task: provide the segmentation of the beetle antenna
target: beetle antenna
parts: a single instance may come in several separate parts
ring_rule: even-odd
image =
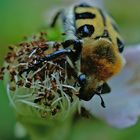
[[[105,104],[105,103],[101,95],[102,94],[96,94],[100,97],[101,101],[101,105],[104,109],[106,107]]]

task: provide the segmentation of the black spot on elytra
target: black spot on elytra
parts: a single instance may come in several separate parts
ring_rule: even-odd
[[[82,38],[89,37],[94,33],[94,29],[93,25],[90,25],[86,24],[82,26],[77,29],[76,33],[79,38]]]
[[[124,49],[124,43],[118,38],[117,37],[117,42],[118,48],[120,53],[122,53]]]
[[[108,38],[111,42],[112,40],[107,29],[106,28],[101,36],[97,36],[93,39],[98,40],[100,38]]]
[[[83,13],[75,13],[75,17],[76,21],[78,19],[93,19],[97,16],[94,14],[89,12],[85,12]]]

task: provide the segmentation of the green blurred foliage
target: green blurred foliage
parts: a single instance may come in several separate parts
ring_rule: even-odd
[[[25,1],[19,0],[0,0],[0,65],[2,65],[4,57],[7,52],[8,45],[17,43],[21,41],[24,36],[28,36],[33,33],[38,32],[44,22],[44,14],[47,10],[50,5],[61,5],[61,0],[55,0],[51,1],[47,0],[23,0]],[[112,0],[105,0],[105,2],[107,9],[118,23],[120,27],[121,32],[127,44],[140,42],[139,33],[140,35],[140,14],[139,16],[140,10],[139,6],[140,4],[140,0],[116,0],[118,1]],[[94,123],[88,122],[82,121],[84,122],[79,122],[75,124],[72,130],[72,135],[70,135],[70,140],[77,140],[79,139],[84,140],[86,139],[91,140],[96,139],[121,140],[130,139],[137,140],[139,139],[139,135],[140,123],[133,127],[123,130],[114,129],[107,125],[99,121],[95,121]],[[11,140],[17,139],[14,135],[15,116],[9,104],[5,89],[2,82],[0,80],[0,136],[0,140]],[[54,32],[50,34],[52,34],[56,37]]]

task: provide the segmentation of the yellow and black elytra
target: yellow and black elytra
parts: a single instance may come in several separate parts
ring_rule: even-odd
[[[116,24],[113,19],[109,16],[102,10],[99,8],[87,3],[81,3],[81,4],[73,6],[67,9],[62,10],[57,13],[50,27],[54,27],[58,18],[60,17],[66,36],[65,42],[61,42],[62,49],[47,56],[38,62],[37,61],[37,65],[41,63],[46,60],[51,60],[62,55],[67,55],[67,61],[68,65],[67,69],[68,77],[68,81],[74,79],[78,82],[80,87],[79,94],[79,98],[85,100],[89,100],[96,94],[100,96],[101,100],[101,106],[105,107],[101,94],[109,93],[111,90],[106,81],[110,79],[113,76],[119,73],[122,68],[124,64],[124,60],[121,54],[123,52],[124,46],[123,41],[118,31]],[[32,67],[28,69],[29,71]]]

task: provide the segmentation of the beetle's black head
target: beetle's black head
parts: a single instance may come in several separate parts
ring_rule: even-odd
[[[101,104],[104,108],[105,106],[104,102],[101,96],[101,94],[105,94],[110,92],[111,90],[107,83],[105,82],[100,85],[99,86],[99,82],[96,80],[94,79],[93,81],[93,78],[86,78],[88,77],[84,74],[82,74],[78,77],[79,83],[81,88],[80,88],[78,97],[83,100],[88,101],[92,98],[95,94],[100,96],[101,100]]]
[[[89,78],[84,74],[80,74],[78,78],[78,80],[80,87],[79,95],[78,95],[80,99],[82,99],[86,101],[90,100],[93,96],[94,95],[95,87],[96,87],[95,84],[96,86],[95,81],[92,81],[91,83],[91,79],[93,78]]]

